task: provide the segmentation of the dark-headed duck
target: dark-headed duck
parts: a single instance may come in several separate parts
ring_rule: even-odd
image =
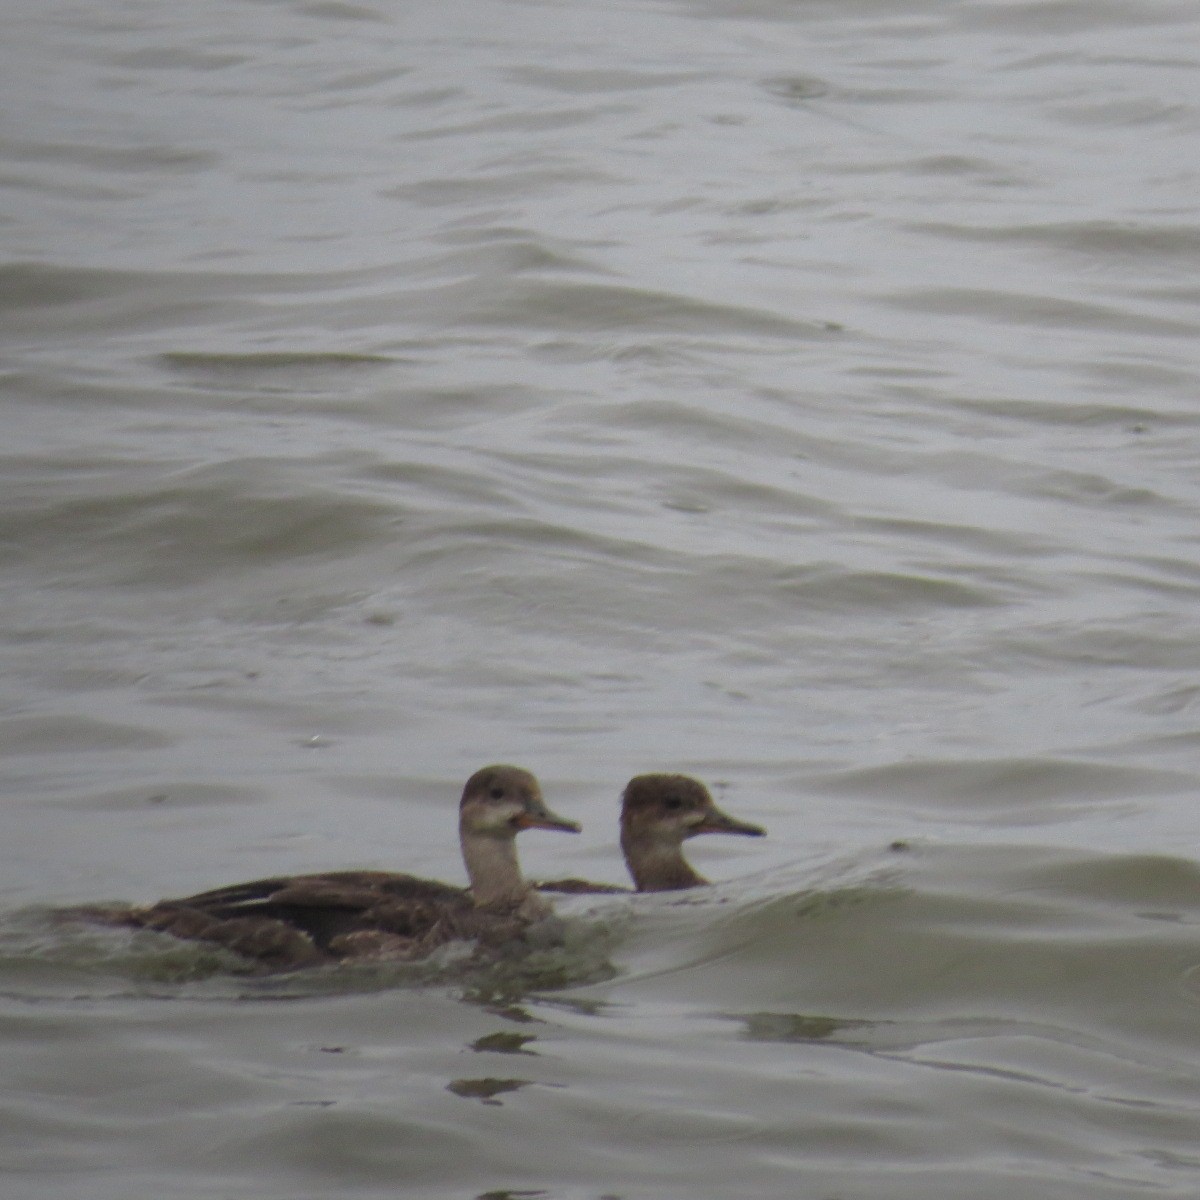
[[[766,835],[763,828],[731,817],[718,808],[705,785],[688,776],[672,774],[644,774],[630,780],[623,795],[620,825],[620,842],[627,867],[639,892],[682,890],[708,883],[683,856],[683,844],[688,838],[707,833],[723,833],[757,837]],[[570,879],[537,884],[539,891],[581,893],[619,893],[629,889],[580,880]]]

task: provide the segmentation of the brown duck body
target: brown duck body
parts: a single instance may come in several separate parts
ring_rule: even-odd
[[[625,862],[638,892],[682,890],[708,884],[683,855],[683,841],[703,833],[726,833],[747,836],[765,836],[764,829],[728,816],[717,807],[706,787],[692,777],[670,774],[647,774],[632,778],[623,793],[620,826],[620,840]],[[629,892],[628,888],[574,879],[538,883],[539,891],[573,894],[607,894]]]
[[[536,778],[517,767],[497,766],[481,769],[467,781],[460,805],[460,839],[471,885],[463,888],[400,873],[354,870],[261,879],[138,907],[91,913],[106,922],[157,930],[183,938],[220,944],[274,971],[353,959],[419,959],[445,943],[465,939],[493,945],[513,938],[548,909],[521,876],[513,839],[526,827],[578,831],[578,826],[551,813],[544,804]]]
[[[352,958],[419,959],[447,941],[480,936],[483,932],[505,926],[516,932],[521,924],[515,913],[476,906],[468,890],[403,874],[367,871],[346,871],[258,880],[129,910],[126,923],[187,939],[215,942],[273,969],[293,968]]]

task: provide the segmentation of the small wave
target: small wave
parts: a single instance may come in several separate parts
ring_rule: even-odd
[[[1079,804],[1125,803],[1131,795],[1176,794],[1193,790],[1196,782],[1190,775],[1170,771],[1119,767],[1059,758],[1026,758],[1013,757],[975,760],[930,760],[857,768],[816,779],[815,789],[829,794],[884,799],[943,811],[950,805],[958,819],[993,822],[1004,819],[1020,824],[1032,821],[1042,823],[1075,815]]]
[[[172,744],[172,739],[151,729],[114,723],[80,715],[59,714],[52,716],[14,716],[0,720],[0,745],[6,755],[41,755],[50,752],[58,754],[88,754],[99,751],[121,751],[161,749]]]
[[[151,485],[125,480],[115,493],[96,485],[88,495],[62,496],[10,506],[0,523],[0,529],[24,557],[43,552],[70,562],[76,571],[118,577],[125,581],[177,587],[183,579],[213,579],[225,571],[260,568],[272,560],[290,564],[308,557],[344,556],[358,546],[385,538],[398,518],[393,506],[356,496],[328,494],[275,460],[241,460],[167,473]]]
[[[949,223],[926,223],[913,226],[914,231],[925,233],[947,240],[986,244],[1016,245],[1084,256],[1089,262],[1102,261],[1107,257],[1139,260],[1151,265],[1159,261],[1170,267],[1174,275],[1184,261],[1200,261],[1200,229],[1194,224],[1168,224],[1148,222],[1128,223],[1100,220],[1045,224],[969,226]]]
[[[529,928],[520,940],[483,952],[467,943],[449,943],[421,961],[350,962],[281,973],[267,973],[257,964],[217,945],[179,939],[156,931],[115,929],[88,919],[87,909],[61,910],[38,907],[6,914],[0,922],[0,993],[22,1000],[149,998],[172,999],[255,999],[265,1001],[431,987],[451,990],[474,1004],[512,1004],[531,994],[595,984],[615,975],[610,959],[616,926],[593,919],[550,917]]]
[[[1150,314],[1128,305],[1106,304],[1043,294],[1009,292],[961,287],[927,287],[896,292],[880,299],[896,309],[921,312],[932,315],[982,319],[1019,326],[1079,331],[1098,331],[1126,336],[1137,335],[1194,339],[1200,331],[1200,325],[1193,321]]]
[[[284,351],[241,353],[218,353],[171,351],[159,355],[159,361],[168,368],[200,376],[215,377],[235,376],[252,379],[258,376],[287,376],[302,379],[318,372],[326,377],[335,372],[392,365],[396,361],[392,356],[346,352],[314,352]]]

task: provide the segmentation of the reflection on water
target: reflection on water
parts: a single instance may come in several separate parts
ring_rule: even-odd
[[[843,1035],[868,1024],[862,1021],[844,1020],[823,1016],[794,1013],[778,1013],[762,1012],[748,1014],[744,1019],[746,1036],[755,1041],[800,1042],[830,1039],[837,1037],[840,1041]]]
[[[514,1092],[529,1085],[531,1081],[519,1079],[502,1079],[489,1077],[478,1079],[453,1079],[447,1086],[447,1090],[460,1097],[479,1099],[482,1103],[498,1106],[502,1103],[495,1096],[510,1092]]]
[[[528,1043],[537,1041],[534,1035],[525,1035],[502,1031],[479,1038],[472,1042],[470,1048],[478,1052],[490,1052],[506,1054],[533,1054],[537,1052],[525,1048]]]

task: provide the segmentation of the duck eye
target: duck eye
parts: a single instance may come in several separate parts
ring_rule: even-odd
[[[495,786],[490,789],[489,795],[492,799],[497,800],[502,799],[506,793],[503,788],[499,786]]]
[[[664,803],[667,810],[676,811],[683,807],[683,799],[677,796],[668,796]]]

